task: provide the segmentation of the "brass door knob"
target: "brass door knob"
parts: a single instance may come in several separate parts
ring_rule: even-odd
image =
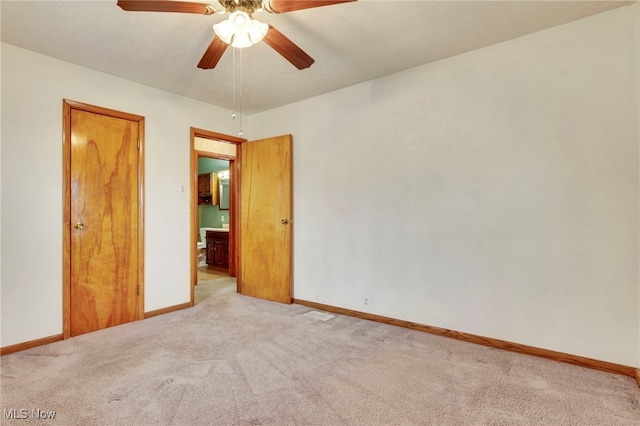
[[[74,228],[77,230],[82,230],[84,228],[84,224],[81,222],[77,222],[76,224],[75,222]]]

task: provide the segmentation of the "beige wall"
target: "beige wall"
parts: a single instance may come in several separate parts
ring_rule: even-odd
[[[637,82],[638,16],[634,5],[249,117],[250,139],[285,133],[294,134],[294,297],[298,298],[633,366],[640,365],[639,359],[638,114]],[[371,306],[363,307],[363,297],[368,297]]]
[[[4,346],[62,333],[62,99],[64,98],[145,116],[145,310],[150,311],[190,301],[190,210],[189,191],[180,194],[180,185],[189,186],[190,142],[190,128],[195,127],[234,135],[237,130],[227,111],[193,100],[80,67],[8,45],[1,44],[2,69],[2,159],[2,204],[1,339],[0,346]]]

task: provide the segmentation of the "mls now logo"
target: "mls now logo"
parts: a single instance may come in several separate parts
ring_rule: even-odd
[[[42,410],[35,408],[31,410],[25,409],[9,408],[11,409],[3,409],[3,418],[8,420],[33,418],[36,419],[54,419],[56,415],[56,411],[50,411]]]

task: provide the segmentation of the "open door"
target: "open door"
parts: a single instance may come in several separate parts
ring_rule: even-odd
[[[292,154],[291,134],[241,144],[239,153],[240,163],[240,209],[239,250],[241,254],[238,272],[238,290],[241,294],[284,303],[292,303],[291,269],[292,245]]]

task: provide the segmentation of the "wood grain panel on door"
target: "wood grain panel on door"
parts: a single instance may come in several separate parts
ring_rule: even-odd
[[[70,336],[73,336],[136,320],[141,317],[139,298],[141,276],[139,267],[141,250],[140,207],[140,163],[139,152],[141,129],[138,121],[79,109],[71,109],[70,113],[69,228],[69,281]]]
[[[292,179],[291,167],[292,157],[291,135],[286,135],[241,144],[240,153],[240,180],[241,192],[240,215],[240,260],[239,289],[242,294],[284,303],[291,303],[292,299],[291,285]]]

